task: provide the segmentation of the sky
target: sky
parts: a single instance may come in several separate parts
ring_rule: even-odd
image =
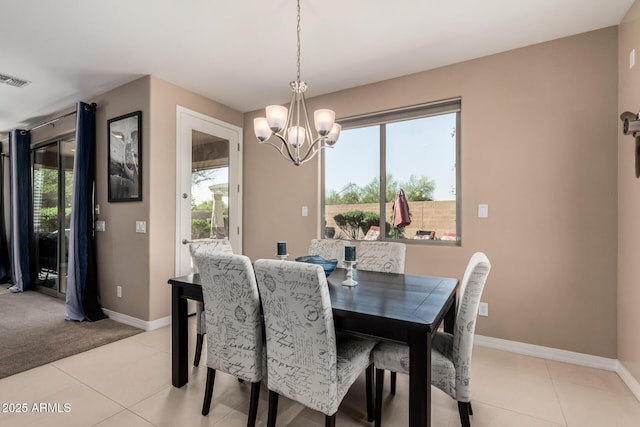
[[[455,186],[456,172],[455,167],[455,138],[452,134],[456,125],[456,113],[435,116],[395,123],[387,124],[387,170],[397,181],[406,182],[411,175],[426,176],[435,181],[434,200],[455,200],[455,192],[451,192]],[[334,148],[325,150],[325,186],[327,193],[331,190],[341,191],[348,183],[354,183],[362,187],[379,176],[379,126],[371,126],[362,128],[343,130]]]

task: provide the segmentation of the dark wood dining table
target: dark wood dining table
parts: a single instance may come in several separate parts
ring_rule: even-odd
[[[336,330],[404,343],[410,347],[409,410],[409,427],[430,427],[431,409],[431,342],[436,330],[444,322],[445,331],[452,332],[455,319],[455,296],[458,285],[458,279],[406,274],[396,274],[354,270],[353,278],[360,284],[354,287],[344,286],[340,283],[346,279],[346,269],[336,269],[328,278],[334,321]],[[203,301],[202,290],[198,273],[169,279],[169,283],[172,287],[172,385],[180,388],[188,382],[188,338],[187,299]]]

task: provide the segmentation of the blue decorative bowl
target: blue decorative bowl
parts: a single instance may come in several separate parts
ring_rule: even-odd
[[[322,266],[325,272],[326,276],[329,276],[335,269],[337,265],[338,259],[325,259],[318,255],[311,255],[309,256],[304,256],[295,258],[295,261],[309,263],[318,265]]]

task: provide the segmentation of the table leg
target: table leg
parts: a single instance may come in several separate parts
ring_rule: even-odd
[[[444,321],[444,331],[450,334],[454,333],[455,322],[456,308],[456,300],[454,295],[453,301],[449,309],[445,314]]]
[[[409,424],[410,427],[430,427],[431,407],[431,394],[430,390],[431,380],[431,345],[432,335],[423,331],[415,331],[410,333],[409,337],[410,357]]]
[[[188,333],[187,302],[183,297],[183,289],[179,286],[173,285],[172,288],[172,384],[176,387],[181,387],[188,382]]]

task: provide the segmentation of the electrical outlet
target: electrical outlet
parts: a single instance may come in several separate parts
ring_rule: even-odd
[[[488,316],[489,314],[488,303],[484,302],[481,302],[479,305],[479,309],[478,314],[481,316]]]
[[[95,220],[95,231],[98,232],[104,232],[105,230],[105,221],[101,220],[97,220],[96,222]]]
[[[117,286],[117,296],[118,298],[122,298],[122,288],[121,286]]]

